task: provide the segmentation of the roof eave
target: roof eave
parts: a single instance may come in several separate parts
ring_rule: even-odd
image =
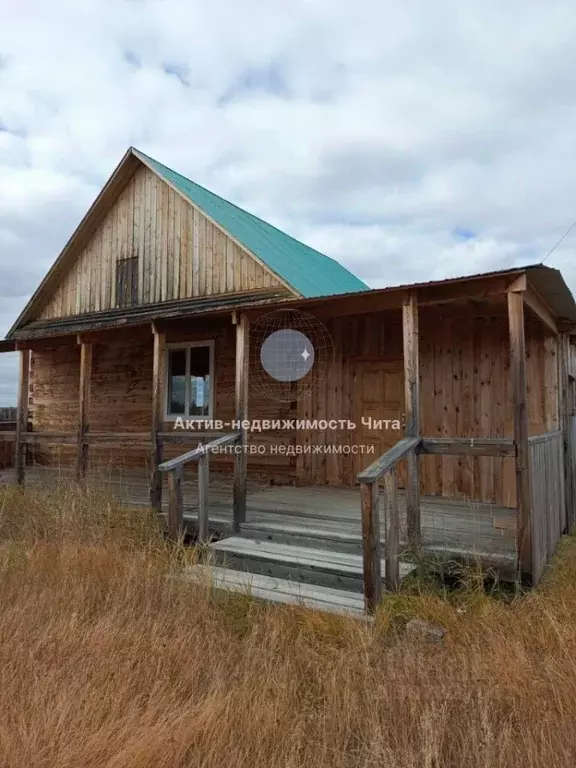
[[[228,313],[234,310],[243,310],[273,304],[279,304],[292,298],[283,291],[272,289],[257,289],[241,293],[181,299],[146,305],[139,305],[123,309],[119,308],[64,317],[52,320],[36,321],[15,331],[15,339],[11,342],[55,337],[98,330],[109,330],[147,324],[160,319],[167,320],[178,319],[192,315],[200,315],[207,316]]]

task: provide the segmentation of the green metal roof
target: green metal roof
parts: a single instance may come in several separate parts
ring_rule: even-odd
[[[140,157],[163,178],[179,190],[194,204],[228,232],[301,295],[308,298],[368,290],[367,285],[336,261],[295,239],[262,220],[213,193],[135,149],[135,155]]]

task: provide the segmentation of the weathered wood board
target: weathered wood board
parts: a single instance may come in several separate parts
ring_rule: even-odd
[[[247,521],[242,528],[244,535],[281,541],[283,535],[290,541],[298,539],[307,546],[328,546],[331,541],[336,551],[361,553],[362,539],[359,488],[268,486],[253,478],[248,478]],[[424,547],[440,555],[466,557],[514,570],[516,550],[515,510],[491,504],[424,496],[421,500],[422,536]],[[145,471],[116,467],[101,468],[90,473],[88,480],[125,503],[134,506],[148,506],[148,483]],[[232,529],[233,509],[233,479],[231,473],[213,472],[211,478],[209,504],[210,528],[230,533]],[[198,493],[196,469],[185,473],[183,488],[184,498],[184,520],[192,526],[197,525]],[[61,482],[63,477],[73,477],[73,470],[31,468],[27,474],[27,484],[31,486]],[[402,552],[406,546],[406,506],[404,492],[398,491],[398,500],[400,524],[399,539]],[[0,471],[0,482],[14,481],[14,470]],[[380,490],[380,508],[385,509],[384,491]],[[164,511],[168,510],[168,494],[164,494]],[[381,540],[385,542],[385,529],[381,526]]]
[[[562,432],[558,431],[530,439],[528,449],[531,474],[531,531],[532,549],[531,556],[532,564],[531,573],[535,584],[539,581],[544,569],[549,562],[566,527],[566,520],[564,490],[564,444]]]
[[[42,309],[34,319],[50,319],[132,305],[153,303],[185,298],[230,293],[279,285],[276,276],[238,245],[188,201],[183,198],[148,168],[142,166],[135,172],[87,244],[81,249],[67,273],[62,277],[54,294],[46,297]],[[118,263],[130,266],[119,268]]]
[[[358,424],[357,429],[309,430],[282,429],[248,435],[250,444],[263,445],[266,453],[248,457],[248,473],[271,482],[337,486],[355,485],[357,473],[402,437],[402,430],[368,430],[361,422],[362,417],[403,421],[404,410],[401,309],[343,317],[329,316],[322,318],[334,345],[334,359],[329,372],[313,385],[312,393],[290,404],[272,400],[254,382],[251,368],[248,403],[249,418],[262,420],[335,419]],[[426,437],[513,437],[507,319],[499,307],[422,307],[420,322],[420,432]],[[115,331],[107,343],[94,343],[90,410],[91,428],[103,432],[148,432],[151,426],[153,345],[151,329]],[[420,490],[425,494],[484,501],[512,507],[515,503],[515,475],[513,458],[427,455],[420,457]],[[34,431],[77,430],[80,357],[76,343],[61,341],[33,352],[30,412]],[[558,389],[555,339],[541,332],[539,325],[526,323],[529,433],[534,436],[558,427]],[[220,319],[196,318],[168,329],[166,342],[215,340],[215,417],[225,422],[235,420],[235,329],[229,317]],[[119,461],[122,466],[148,466],[150,447],[115,450],[108,446],[91,448],[91,461],[102,464]],[[271,444],[287,447],[373,446],[375,453],[270,453]],[[36,449],[38,460],[61,462],[71,453],[70,447],[48,456],[47,449]],[[165,459],[179,454],[178,445],[166,448]],[[258,360],[258,352],[251,338],[250,360]],[[399,466],[399,487],[404,487],[405,467]],[[215,457],[217,463],[231,464],[231,459]],[[163,431],[172,430],[172,424],[164,423]]]

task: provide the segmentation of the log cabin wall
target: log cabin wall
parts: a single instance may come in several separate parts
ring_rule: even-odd
[[[149,330],[135,329],[114,334],[109,344],[94,343],[93,352],[89,422],[91,431],[113,433],[144,433],[150,430],[152,407],[153,340]],[[61,343],[32,353],[30,419],[34,431],[75,433],[77,428],[80,354],[77,344]],[[198,329],[174,331],[167,334],[167,343],[214,340],[215,346],[214,418],[229,422],[235,418],[235,328],[229,318],[221,321],[189,322]],[[120,449],[107,445],[90,447],[90,467],[104,469],[109,466],[118,469],[147,468],[151,451],[145,447],[124,446]],[[265,477],[279,483],[294,482],[296,463],[279,454],[268,454],[248,462],[251,476]],[[75,459],[75,447],[52,445],[34,448],[35,462],[44,465],[71,466]],[[290,418],[294,413],[294,406],[269,401],[257,392],[252,392],[249,407],[260,418]],[[258,441],[265,444],[294,441],[293,433],[276,432],[258,436]],[[165,459],[176,457],[192,447],[187,445],[165,445]],[[215,467],[232,469],[232,458],[214,456],[212,462]],[[173,422],[164,422],[164,432],[173,430]]]
[[[146,304],[193,297],[230,293],[279,285],[278,279],[147,167],[141,166],[134,174],[85,247],[78,253],[74,262],[35,319],[50,319],[136,304]]]
[[[355,431],[282,431],[251,434],[249,442],[266,445],[281,442],[287,445],[375,445],[374,455],[309,453],[290,456],[279,454],[249,455],[248,473],[278,483],[353,485],[357,472],[401,438],[402,431],[369,430],[360,426],[362,416],[402,420],[404,410],[401,312],[397,310],[344,317],[322,318],[334,343],[334,363],[328,375],[314,385],[310,394],[289,405],[269,400],[254,387],[250,388],[248,413],[251,419],[347,419],[359,425]],[[509,348],[507,318],[502,306],[479,307],[446,305],[423,308],[420,315],[421,434],[427,436],[464,437],[512,437],[512,409],[509,379]],[[90,422],[92,430],[102,432],[146,432],[150,426],[152,395],[152,336],[148,330],[116,333],[109,345],[94,344]],[[71,343],[33,353],[31,380],[31,422],[35,431],[76,431],[79,377],[79,348]],[[510,459],[427,456],[421,458],[421,489],[423,493],[481,500],[514,506],[515,500],[514,460]],[[546,334],[541,324],[526,319],[529,434],[538,434],[558,428],[558,391],[556,339]],[[228,317],[220,321],[190,320],[189,329],[167,334],[167,342],[215,339],[215,418],[230,422],[234,417],[235,330]],[[100,466],[131,467],[148,465],[148,449],[106,447],[90,449],[91,462]],[[45,463],[72,462],[76,452],[69,447],[37,450],[37,460]],[[180,446],[166,446],[166,459],[187,450]],[[229,458],[214,457],[215,466],[231,467]]]

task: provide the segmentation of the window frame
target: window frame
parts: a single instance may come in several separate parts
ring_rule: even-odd
[[[164,401],[164,420],[168,422],[175,422],[178,418],[198,420],[210,420],[214,418],[214,394],[215,390],[214,371],[214,362],[215,358],[214,351],[215,344],[213,339],[188,342],[175,342],[166,344],[165,351]],[[208,374],[210,378],[209,390],[209,403],[208,414],[202,415],[199,414],[189,415],[190,401],[190,350],[199,347],[208,347],[209,351],[209,370]],[[186,350],[186,363],[185,408],[186,413],[182,414],[169,414],[169,385],[170,371],[169,367],[170,351],[175,349]]]

